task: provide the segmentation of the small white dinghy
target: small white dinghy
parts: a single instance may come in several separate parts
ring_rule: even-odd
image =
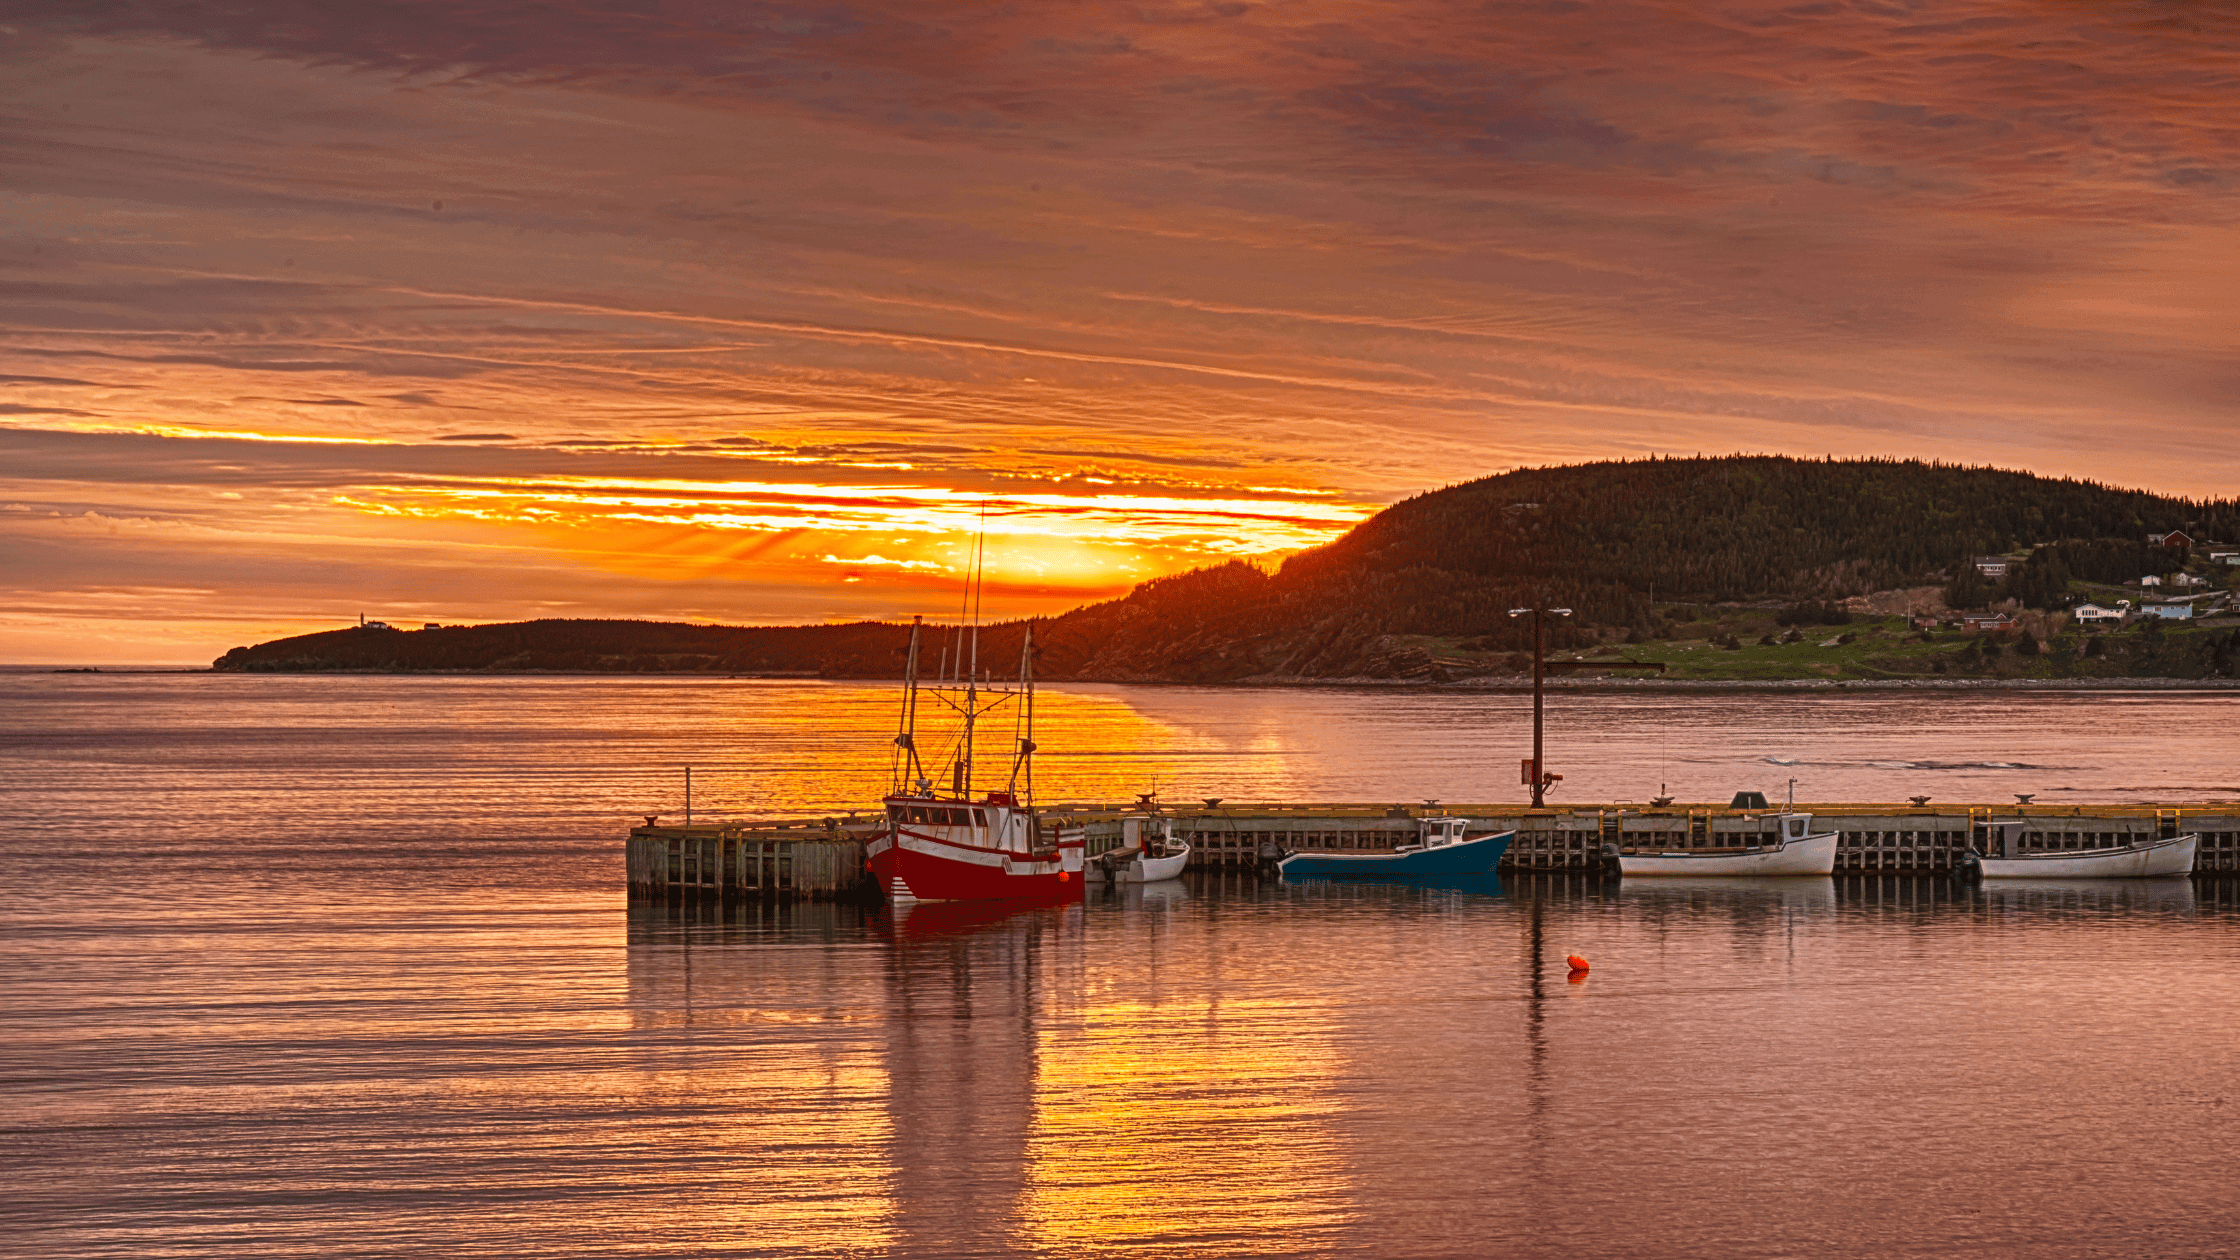
[[[1173,840],[1171,820],[1161,820],[1158,837],[1144,835],[1135,846],[1112,851],[1093,859],[1090,865],[1093,873],[1100,873],[1111,882],[1144,884],[1179,878],[1186,866],[1191,850],[1190,844]]]
[[[1839,833],[1831,831],[1815,834],[1810,831],[1812,814],[1790,812],[1768,815],[1777,825],[1769,843],[1739,849],[1619,854],[1620,873],[1625,876],[1829,876],[1834,869]]]
[[[1987,879],[2083,879],[2138,878],[2191,875],[2199,838],[2196,833],[2115,849],[2079,850],[2057,850],[2038,853],[2017,853],[2008,845],[2008,856],[1978,858],[1982,876]]]

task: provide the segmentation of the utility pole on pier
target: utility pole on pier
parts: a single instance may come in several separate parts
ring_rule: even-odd
[[[1537,605],[1509,610],[1511,618],[1530,615],[1533,619],[1533,749],[1526,776],[1532,794],[1531,809],[1543,809],[1546,788],[1560,777],[1547,774],[1543,753],[1543,714],[1546,634],[1546,618],[1550,616],[1571,617],[1572,609]]]

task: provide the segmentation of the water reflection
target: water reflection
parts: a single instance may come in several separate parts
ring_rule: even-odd
[[[1796,914],[1826,912],[1835,905],[1835,882],[1829,877],[1664,877],[1624,881],[1623,890],[1626,900],[1652,907],[1702,909],[1719,906],[1742,914],[1760,913]]]
[[[1038,1042],[1039,1006],[1073,968],[1067,959],[1078,954],[1082,906],[1072,905],[1018,909],[999,903],[929,903],[875,915],[875,930],[889,944],[882,961],[885,1058],[893,1089],[886,1103],[894,1137],[890,1148],[903,1252],[910,1254],[970,1254],[999,1251],[1015,1227],[1035,1159],[1029,1148],[1044,1065]]]
[[[1360,900],[1397,898],[1422,906],[1454,906],[1456,898],[1437,894],[1458,894],[1464,897],[1498,898],[1506,892],[1502,876],[1489,872],[1477,874],[1422,876],[1385,879],[1283,875],[1282,886],[1295,897],[1306,899]]]
[[[1979,896],[1984,907],[1997,911],[2038,916],[2053,914],[2107,914],[2119,912],[2192,913],[2197,905],[2194,880],[2183,876],[2142,879],[1985,880]]]
[[[890,1152],[905,1131],[887,1106],[907,1085],[882,1047],[862,1034],[876,995],[821,951],[821,943],[862,930],[861,910],[832,904],[749,904],[633,904],[627,1002],[642,1057],[625,1105],[648,1121],[647,1141],[683,1134],[704,1161],[693,1180],[713,1177],[721,1188],[696,1194],[688,1210],[702,1219],[695,1231],[760,1251],[877,1253],[894,1247],[910,1204]]]

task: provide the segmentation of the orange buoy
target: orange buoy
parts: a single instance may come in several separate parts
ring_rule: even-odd
[[[1574,971],[1583,972],[1589,970],[1589,961],[1574,952],[1566,957],[1567,964]]]

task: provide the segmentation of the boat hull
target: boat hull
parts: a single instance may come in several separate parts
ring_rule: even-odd
[[[1704,853],[1620,854],[1619,862],[1622,876],[1734,876],[1757,877],[1780,876],[1827,876],[1833,873],[1840,834],[1832,832],[1791,841],[1781,846],[1754,852],[1730,853]]]
[[[2083,879],[2144,878],[2189,875],[2193,869],[2199,836],[2195,833],[2145,846],[2119,850],[2093,851],[2066,851],[2013,858],[1980,858],[1981,872],[1985,879]]]
[[[1372,878],[1482,874],[1492,872],[1508,849],[1515,833],[1510,831],[1406,853],[1349,855],[1331,854],[1293,854],[1279,862],[1279,869],[1285,876]]]
[[[894,901],[1080,900],[1085,894],[1079,835],[1069,845],[1062,839],[1057,855],[1019,854],[978,847],[899,828],[876,838],[869,847],[868,862],[879,887]]]
[[[1138,856],[1110,871],[1112,882],[1124,884],[1155,883],[1180,877],[1186,867],[1190,851],[1185,845],[1180,852],[1159,858],[1147,858]]]

